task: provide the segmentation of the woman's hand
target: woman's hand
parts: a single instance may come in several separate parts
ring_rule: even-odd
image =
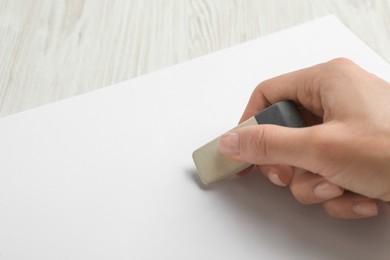
[[[378,200],[390,202],[390,84],[369,73],[347,59],[337,59],[329,62],[286,74],[263,82],[255,89],[240,121],[245,120],[274,103],[283,100],[292,100],[299,104],[308,126],[304,128],[289,128],[273,125],[262,125],[237,129],[220,137],[220,151],[230,158],[258,165],[260,169],[273,183],[283,186],[289,186],[297,200],[305,204],[321,203],[330,216],[342,218],[360,218],[378,215]]]

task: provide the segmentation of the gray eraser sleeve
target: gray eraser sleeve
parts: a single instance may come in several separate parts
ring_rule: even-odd
[[[258,124],[272,124],[289,127],[304,127],[305,123],[303,118],[295,102],[291,101],[281,101],[274,104],[260,112],[254,116]]]

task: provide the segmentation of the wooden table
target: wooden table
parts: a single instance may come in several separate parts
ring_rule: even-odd
[[[0,117],[103,87],[228,47],[325,15],[334,14],[371,47],[390,62],[390,1],[357,0],[353,1],[337,0],[152,0],[0,0]]]

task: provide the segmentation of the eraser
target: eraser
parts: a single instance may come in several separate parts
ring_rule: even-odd
[[[218,137],[193,152],[193,159],[198,171],[198,174],[203,183],[206,185],[218,182],[230,177],[251,166],[251,164],[233,160],[224,156],[223,154],[219,152],[218,143]],[[274,104],[255,115],[231,130],[253,125],[266,124],[272,124],[289,127],[305,127],[305,122],[296,104],[292,101],[281,101]]]

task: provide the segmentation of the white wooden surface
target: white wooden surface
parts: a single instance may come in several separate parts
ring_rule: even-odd
[[[249,40],[328,14],[334,14],[369,45],[390,62],[390,1],[349,0],[172,0],[0,0],[0,117],[109,85]]]

